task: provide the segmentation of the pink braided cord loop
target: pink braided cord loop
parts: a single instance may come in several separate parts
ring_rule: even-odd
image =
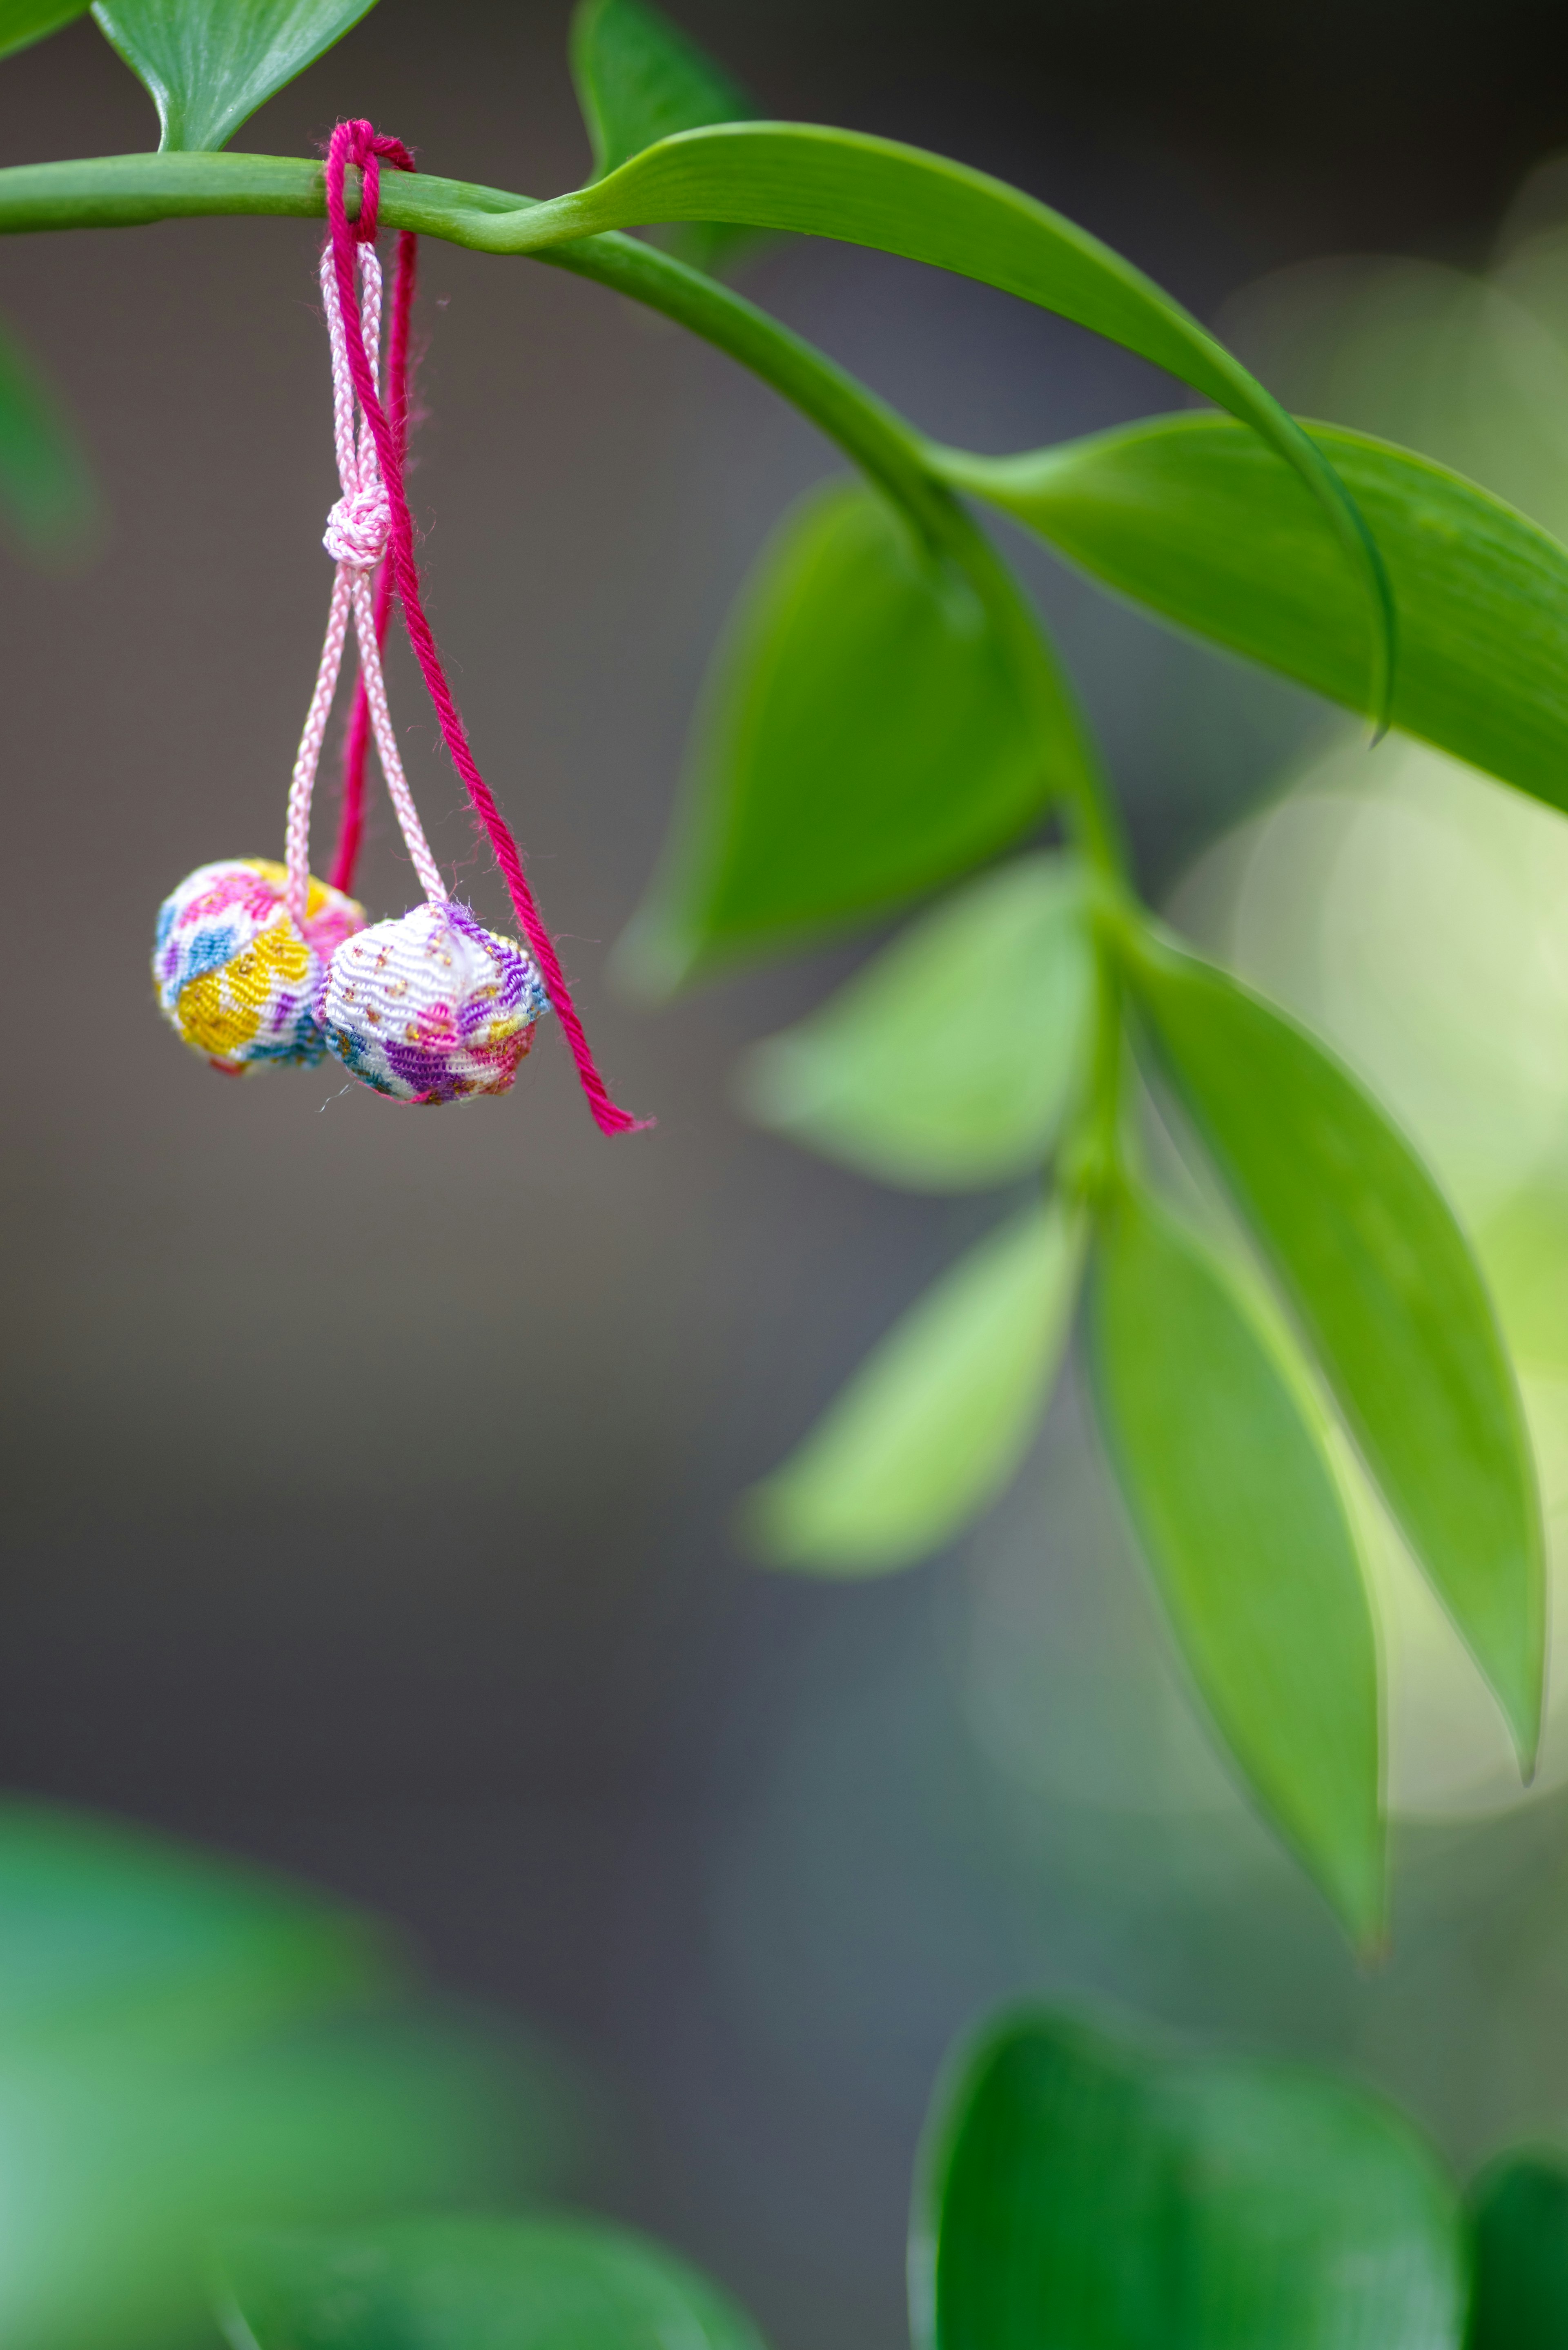
[[[406,172],[415,169],[406,148],[361,120],[337,124],[327,150],[326,186],[331,254],[353,387],[370,432],[389,511],[388,559],[409,636],[449,751],[503,874],[518,920],[570,1049],[591,1114],[606,1135],[639,1130],[649,1124],[614,1105],[596,1064],[552,940],[538,911],[515,842],[474,759],[443,670],[421,596],[411,522],[403,481],[403,442],[406,435],[406,382],[390,393],[397,426],[381,403],[361,328],[354,285],[355,245],[374,243],[379,194],[379,161],[384,158]],[[363,174],[358,223],[348,222],[345,193],[345,172],[351,163]],[[366,662],[367,632],[360,629],[361,662]]]

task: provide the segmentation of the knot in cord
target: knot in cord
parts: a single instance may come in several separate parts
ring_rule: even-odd
[[[379,480],[344,494],[331,508],[322,543],[333,561],[364,570],[374,568],[385,553],[390,531],[390,505],[384,485]]]
[[[410,152],[400,140],[376,132],[369,120],[359,119],[338,124],[329,152],[329,172],[354,166],[362,173],[358,217],[348,227],[353,243],[374,245],[379,224],[379,159],[384,157],[400,170],[411,173],[416,169]]]

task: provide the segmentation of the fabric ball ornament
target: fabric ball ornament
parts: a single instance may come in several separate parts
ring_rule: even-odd
[[[319,1063],[327,1049],[314,1014],[315,998],[334,950],[365,924],[365,910],[350,898],[311,877],[303,934],[286,910],[285,867],[258,858],[208,863],[189,875],[161,906],[151,972],[161,1007],[185,1044],[223,1074],[243,1075],[272,1063]]]
[[[501,1095],[510,1088],[549,1000],[535,965],[515,941],[488,931],[467,908],[445,900],[423,904],[400,919],[372,925],[346,941],[333,956],[317,995],[316,1016],[327,1045],[354,1075],[382,1094],[400,1101],[434,1106],[481,1094]]]

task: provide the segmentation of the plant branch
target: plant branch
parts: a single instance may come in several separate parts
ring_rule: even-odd
[[[745,365],[807,416],[903,510],[920,539],[964,572],[1007,650],[1016,681],[1044,744],[1053,746],[1053,779],[1085,858],[1107,881],[1123,884],[1127,868],[1119,820],[1072,691],[1032,608],[993,546],[928,458],[925,440],[903,418],[823,354],[732,290],[629,235],[609,232],[529,252],[530,257],[606,286],[661,312]],[[323,168],[306,160],[228,153],[155,153],[65,161],[0,170],[0,233],[149,224],[175,218],[240,214],[312,218],[326,214]],[[538,243],[526,218],[539,207],[526,196],[423,174],[382,178],[379,210],[383,224],[498,255],[528,251]]]

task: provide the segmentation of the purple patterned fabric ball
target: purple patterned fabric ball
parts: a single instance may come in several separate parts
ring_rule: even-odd
[[[391,1099],[429,1106],[509,1090],[549,1001],[535,965],[516,942],[486,931],[470,910],[451,901],[421,905],[400,919],[370,925],[345,941],[333,956],[316,995],[315,1017],[327,1046],[357,1077]]]

